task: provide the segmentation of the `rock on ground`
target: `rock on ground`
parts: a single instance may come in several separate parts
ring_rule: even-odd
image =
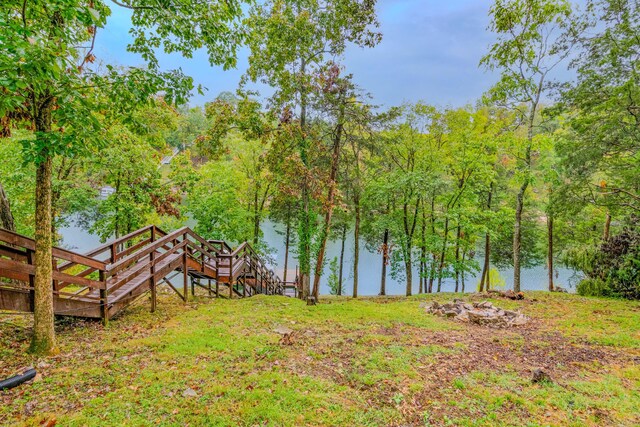
[[[486,301],[470,304],[458,299],[450,303],[441,304],[434,302],[429,305],[425,305],[426,312],[430,314],[451,318],[457,321],[476,324],[490,327],[503,328],[523,325],[529,322],[529,318],[518,312],[510,310],[505,310],[495,306],[491,302]]]

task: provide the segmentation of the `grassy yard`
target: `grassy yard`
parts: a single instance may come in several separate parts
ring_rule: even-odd
[[[4,378],[24,366],[38,366],[39,375],[34,383],[0,393],[0,425],[49,425],[76,426],[154,425],[199,426],[300,426],[304,425],[363,426],[631,426],[640,425],[640,304],[559,294],[531,293],[525,301],[492,300],[501,307],[517,308],[534,319],[528,326],[504,330],[465,325],[426,314],[419,304],[425,300],[451,301],[453,294],[411,298],[325,299],[315,308],[285,297],[260,296],[244,300],[198,300],[185,306],[174,296],[164,295],[155,314],[150,313],[145,299],[105,327],[97,322],[60,320],[58,327],[61,354],[55,357],[36,360],[24,354],[28,346],[29,316],[0,315],[0,376]],[[535,368],[544,368],[554,382],[532,385],[531,376]],[[281,337],[283,327],[293,331],[289,340]]]

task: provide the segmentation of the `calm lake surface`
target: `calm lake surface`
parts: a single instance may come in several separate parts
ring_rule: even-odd
[[[368,251],[363,242],[360,246],[359,275],[359,295],[377,295],[379,291],[381,271],[381,255],[377,253]],[[63,237],[63,245],[67,248],[83,253],[95,248],[101,244],[98,237],[89,233],[78,225],[72,225],[59,230]],[[273,268],[282,278],[285,250],[284,237],[278,233],[278,226],[271,222],[265,222],[262,228],[265,240],[272,250]],[[523,290],[546,290],[548,286],[547,282],[548,272],[545,266],[540,266],[533,268],[523,269],[521,277]],[[354,240],[352,236],[348,236],[345,245],[344,283],[346,295],[352,295],[353,277],[352,273]],[[580,278],[574,271],[564,268],[557,268],[555,283],[571,291]],[[405,281],[394,279],[391,275],[389,265],[387,272],[386,290],[388,295],[405,295]],[[340,256],[340,241],[332,241],[327,244],[327,260]],[[476,290],[480,273],[466,275],[466,291],[472,292]],[[513,269],[500,270],[501,277],[506,283],[506,287],[511,288],[513,279]],[[455,279],[443,279],[442,291],[447,292],[454,292]],[[297,261],[290,253],[288,279],[294,278]],[[327,286],[328,265],[321,281],[321,294],[328,294],[329,290]],[[417,268],[414,274],[414,293],[418,292],[418,275]],[[477,260],[482,266],[482,259]]]

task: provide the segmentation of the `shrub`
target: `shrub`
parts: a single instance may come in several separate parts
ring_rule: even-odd
[[[340,290],[339,270],[339,266],[337,257],[334,257],[330,262],[329,266],[330,272],[328,279],[328,286],[330,290],[330,295],[344,295],[344,284]]]
[[[574,259],[581,259],[581,268],[588,278],[580,282],[577,289],[579,294],[585,295],[611,296],[632,299],[640,299],[640,228],[638,218],[632,217],[628,224],[621,232],[602,243],[596,251],[585,251],[581,257],[574,256]]]
[[[611,296],[612,292],[610,288],[605,281],[598,278],[585,278],[578,283],[577,288],[577,294],[584,296]]]

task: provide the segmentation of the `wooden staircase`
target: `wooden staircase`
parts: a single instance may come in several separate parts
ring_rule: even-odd
[[[189,297],[189,284],[193,296],[197,287],[207,290],[206,296],[234,298],[249,297],[257,294],[297,296],[297,282],[283,282],[264,262],[247,242],[233,249],[224,241],[207,241],[187,227],[168,233],[155,226],[148,226],[99,247],[85,254],[80,254],[60,248],[53,248],[53,279],[54,311],[56,315],[92,318],[101,318],[105,323],[143,294],[151,292],[151,310],[155,311],[157,298],[157,286],[162,283],[167,284],[186,302]],[[0,228],[0,310],[33,311],[34,291],[33,283],[35,268],[33,263],[35,247],[33,239]],[[168,278],[172,275],[182,275],[182,291],[178,289]]]

